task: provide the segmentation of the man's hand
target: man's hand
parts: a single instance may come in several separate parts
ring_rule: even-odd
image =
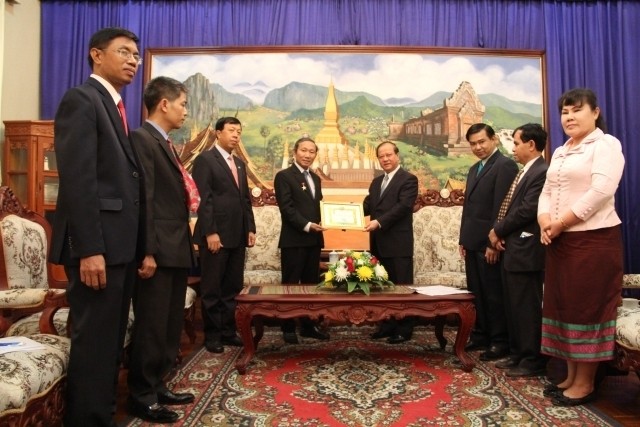
[[[327,230],[327,229],[318,224],[314,223],[310,223],[309,231],[312,232],[321,232]]]
[[[491,230],[488,237],[491,243],[492,247],[500,251],[504,251],[505,249],[505,240],[498,237],[494,229],[491,229]]]
[[[139,277],[143,279],[147,279],[153,276],[156,270],[157,266],[155,259],[152,255],[146,255],[142,262],[141,266],[138,270]]]
[[[106,265],[103,254],[82,258],[80,259],[80,281],[92,289],[97,290],[105,288],[107,283],[106,270]]]
[[[488,247],[487,246],[485,253],[485,259],[488,264],[495,264],[499,261],[500,257],[500,253],[498,250]]]
[[[208,250],[213,253],[218,253],[221,247],[223,247],[218,233],[214,233],[206,237]]]
[[[465,258],[466,256],[466,252],[465,248],[461,245],[459,245],[459,253],[462,258]]]
[[[249,231],[247,245],[248,247],[252,247],[255,246],[256,241],[256,237],[255,233]]]
[[[366,224],[364,231],[369,232],[374,231],[380,228],[380,223],[375,219]]]

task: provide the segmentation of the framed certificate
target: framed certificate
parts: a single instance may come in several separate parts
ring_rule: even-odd
[[[362,203],[330,202],[326,202],[320,201],[322,226],[331,229],[355,229],[362,230],[364,227],[364,213]]]

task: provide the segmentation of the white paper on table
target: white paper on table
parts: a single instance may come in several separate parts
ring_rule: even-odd
[[[434,285],[430,286],[409,287],[413,290],[420,294],[431,296],[453,295],[456,294],[464,294],[469,293],[469,291],[452,287],[440,285]]]
[[[11,352],[25,352],[45,349],[45,346],[37,342],[26,337],[20,336],[13,337],[0,338],[0,354],[5,354]]]

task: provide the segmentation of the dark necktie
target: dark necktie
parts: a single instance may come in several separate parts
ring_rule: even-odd
[[[184,167],[170,139],[167,139],[167,142],[171,151],[173,154],[183,177],[184,186],[186,197],[187,206],[190,212],[197,212],[199,205],[200,201],[200,197],[198,189],[196,184],[192,177],[189,173]]]
[[[478,176],[481,172],[484,166],[483,162],[481,161],[478,166],[477,170],[477,174]]]
[[[315,197],[315,193],[314,188],[311,177],[307,169],[303,173],[305,177],[305,181],[306,180],[309,187],[310,192],[313,197]]]
[[[524,170],[525,169],[521,169],[514,179],[500,207],[497,219],[498,222],[503,220],[509,207],[511,203],[512,198],[520,178]]]
[[[117,107],[120,113],[122,122],[123,122],[123,126],[126,134],[128,135],[129,134],[128,129],[127,118],[125,108],[123,103],[121,99],[117,104]]]

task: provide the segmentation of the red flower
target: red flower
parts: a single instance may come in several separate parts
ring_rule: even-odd
[[[373,255],[370,259],[370,262],[372,266],[375,266],[379,262],[377,258],[374,256]]]
[[[354,259],[350,257],[348,257],[345,259],[345,263],[347,267],[347,270],[351,273],[355,270],[354,261]]]

